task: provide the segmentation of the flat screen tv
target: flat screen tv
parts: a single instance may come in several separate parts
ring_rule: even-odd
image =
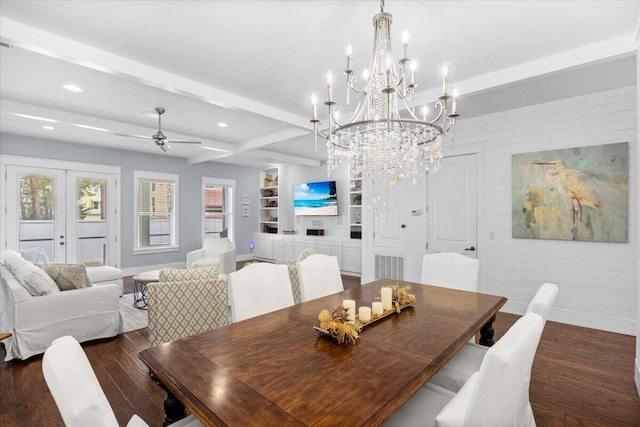
[[[334,216],[338,215],[337,197],[336,190],[336,181],[323,181],[310,183],[294,184],[293,187],[294,213],[297,216]]]

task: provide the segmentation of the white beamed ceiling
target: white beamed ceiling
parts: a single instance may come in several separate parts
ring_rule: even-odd
[[[345,46],[353,44],[353,67],[359,74],[370,62],[372,36],[371,17],[380,10],[378,1],[3,1],[0,5],[0,41],[13,47],[0,47],[0,132],[61,141],[153,153],[160,152],[151,140],[121,137],[72,125],[81,124],[107,129],[113,132],[151,136],[158,122],[141,114],[160,106],[166,108],[162,130],[171,138],[203,141],[203,146],[173,144],[168,156],[187,158],[190,163],[213,161],[259,167],[276,163],[316,166],[327,156],[323,141],[315,152],[309,124],[311,91],[323,98],[327,68],[336,75],[335,93],[340,104],[344,102]],[[640,1],[477,1],[471,2],[387,0],[385,10],[392,14],[396,58],[403,30],[410,32],[409,55],[417,59],[418,104],[432,100],[439,96],[441,63],[448,61],[452,79],[463,94],[459,102],[461,119],[634,84]],[[53,119],[55,130],[44,130],[43,122],[16,116],[15,112]],[[73,82],[84,89],[83,93],[70,93],[61,86]],[[217,126],[218,121],[230,124],[226,129]]]

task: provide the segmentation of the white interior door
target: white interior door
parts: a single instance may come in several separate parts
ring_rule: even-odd
[[[454,252],[466,255],[473,258],[477,258],[477,217],[476,154],[443,158],[442,168],[436,173],[427,177],[428,223],[428,253],[445,252]]]

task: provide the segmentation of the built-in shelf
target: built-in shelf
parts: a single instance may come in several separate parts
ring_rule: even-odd
[[[278,233],[279,225],[279,197],[278,172],[277,168],[260,170],[259,180],[260,202],[259,214],[260,216],[260,232],[267,233]]]

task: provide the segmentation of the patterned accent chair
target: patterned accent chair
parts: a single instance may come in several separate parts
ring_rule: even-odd
[[[148,313],[149,333],[150,346],[154,346],[223,326],[228,324],[229,313],[228,298],[228,289],[226,279],[218,276],[218,270],[214,267],[204,267],[195,269],[165,269],[160,272],[159,282],[149,284],[147,288],[149,309]]]
[[[275,261],[275,264],[283,264],[288,266],[290,279],[293,293],[294,299],[295,304],[299,304],[302,302],[300,286],[300,281],[298,272],[296,266],[297,263],[307,258],[308,256],[316,254],[316,251],[312,248],[305,248],[301,253],[297,259],[282,258]]]

